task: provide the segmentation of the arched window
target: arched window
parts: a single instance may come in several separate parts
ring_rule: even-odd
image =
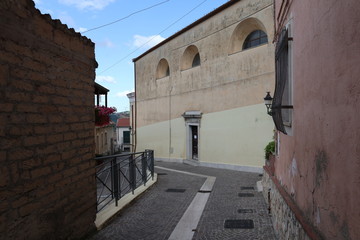
[[[169,65],[167,60],[163,58],[163,59],[160,60],[157,67],[156,73],[156,77],[157,79],[166,77],[170,75],[170,70]]]
[[[198,48],[194,45],[190,45],[192,46],[187,47],[183,54],[181,61],[181,70],[184,70],[192,68],[198,66],[200,66],[201,62],[201,60]]]
[[[252,32],[247,36],[247,37],[244,42],[243,46],[243,50],[250,48],[251,48],[264,44],[268,42],[268,39],[266,33],[260,30],[256,30]]]
[[[193,67],[199,66],[200,64],[200,56],[198,52],[194,57],[193,59],[192,66]]]

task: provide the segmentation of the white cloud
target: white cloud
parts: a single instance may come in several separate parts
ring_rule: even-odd
[[[114,77],[110,76],[97,76],[96,79],[97,82],[103,82],[112,83],[116,83],[116,79],[115,81]]]
[[[137,47],[151,48],[152,47],[156,45],[166,39],[159,35],[148,36],[134,35],[134,40],[133,45]]]
[[[88,30],[87,28],[79,27],[79,28],[74,31],[81,33],[84,32]]]
[[[81,10],[87,9],[96,10],[100,10],[104,8],[111,3],[115,1],[116,0],[58,0],[61,4],[70,5],[72,5]]]
[[[127,90],[122,92],[118,92],[116,95],[116,96],[121,97],[126,97],[126,95],[132,92],[134,92],[134,88],[133,90]]]

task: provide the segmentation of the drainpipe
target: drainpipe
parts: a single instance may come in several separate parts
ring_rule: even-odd
[[[135,112],[133,120],[134,125],[133,132],[135,138],[135,142],[133,144],[133,152],[136,152],[137,140],[137,98],[136,93],[137,95],[136,85],[137,87],[136,80],[136,63],[134,60],[134,90],[135,88],[134,98]]]

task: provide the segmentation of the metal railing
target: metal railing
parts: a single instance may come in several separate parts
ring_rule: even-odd
[[[125,195],[131,192],[134,194],[134,190],[142,184],[145,186],[147,181],[154,178],[154,157],[153,150],[145,150],[145,152],[113,155],[95,158],[95,160],[99,163],[96,167],[97,200],[97,212],[101,211],[106,206],[114,201],[116,206],[118,206],[118,200]]]

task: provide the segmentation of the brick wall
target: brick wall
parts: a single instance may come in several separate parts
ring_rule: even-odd
[[[96,190],[94,174],[94,83],[96,63],[94,53],[94,44],[88,39],[75,32],[59,22],[51,20],[50,15],[41,15],[31,0],[0,0],[0,154],[0,239],[79,239],[95,229],[94,222],[96,215]]]

